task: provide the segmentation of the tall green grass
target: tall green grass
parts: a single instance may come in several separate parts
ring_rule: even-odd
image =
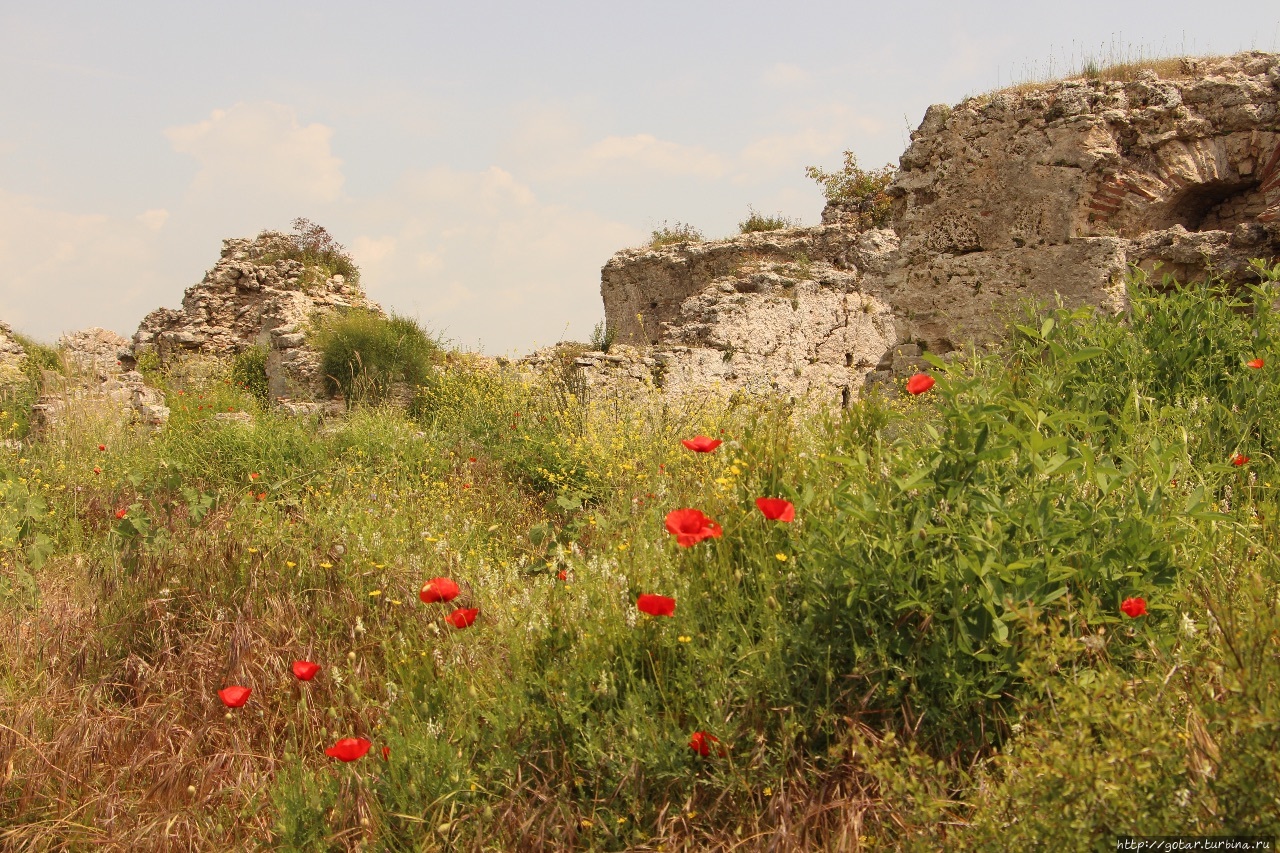
[[[1059,308],[1028,314],[999,353],[932,364],[938,385],[920,397],[867,395],[846,412],[813,415],[773,401],[650,400],[614,406],[580,398],[563,377],[525,378],[457,363],[430,376],[411,410],[358,406],[336,422],[281,417],[225,376],[168,376],[171,424],[154,437],[112,425],[74,427],[1,458],[5,664],[0,749],[0,838],[11,844],[145,844],[167,828],[196,844],[309,849],[1010,849],[1101,849],[1119,834],[1273,832],[1280,823],[1276,524],[1277,267],[1263,268],[1253,288],[1133,284],[1127,318]],[[721,525],[723,535],[681,548],[663,526],[668,512],[697,507]],[[454,578],[463,591],[450,605],[419,603],[417,588],[438,575]],[[346,736],[368,737],[374,749],[348,766],[322,752]],[[244,709],[221,708],[215,690],[233,682],[255,689]],[[794,522],[769,521],[754,503],[762,495],[792,502]],[[635,605],[643,592],[675,598],[672,617],[645,616]],[[320,662],[322,674],[304,684],[288,673],[295,658]],[[712,453],[689,452],[679,442],[698,433],[724,440]],[[470,628],[445,621],[455,605],[480,610]],[[1122,600],[1144,598],[1146,616],[1124,616]],[[216,419],[229,409],[253,413],[249,425]]]

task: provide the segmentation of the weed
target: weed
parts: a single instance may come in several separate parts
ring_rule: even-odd
[[[739,233],[744,234],[793,228],[799,227],[801,222],[783,216],[779,213],[775,216],[766,216],[749,207],[748,217],[738,224]]]
[[[596,351],[608,353],[612,347],[616,339],[616,328],[608,325],[603,321],[597,323],[593,330],[590,341],[591,348]]]
[[[690,225],[678,222],[669,226],[665,220],[652,232],[649,244],[650,248],[659,248],[665,246],[705,242],[705,237],[701,231]]]
[[[256,345],[237,354],[232,361],[230,376],[232,382],[248,392],[261,403],[268,403],[270,398],[268,379],[266,370],[267,350],[265,346]]]
[[[843,168],[835,172],[827,172],[817,167],[811,166],[806,168],[806,175],[820,185],[828,202],[850,209],[859,228],[880,228],[888,224],[891,212],[891,201],[887,191],[897,171],[890,163],[877,170],[867,171],[859,167],[852,151],[845,151]]]

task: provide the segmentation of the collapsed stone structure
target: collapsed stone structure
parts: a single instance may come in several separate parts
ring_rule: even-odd
[[[266,368],[270,394],[274,399],[314,400],[326,396],[319,355],[307,342],[316,320],[339,309],[359,308],[382,313],[381,307],[368,299],[358,284],[319,266],[303,264],[293,238],[266,230],[253,239],[224,239],[220,258],[199,283],[185,290],[182,310],[160,308],[145,317],[133,337],[132,350],[135,359],[154,352],[162,365],[187,354],[229,357],[257,344],[267,349]]]
[[[1085,305],[1116,313],[1126,307],[1125,277],[1130,268],[1191,281],[1212,272],[1233,280],[1249,279],[1248,259],[1280,257],[1280,55],[1251,52],[1223,58],[1183,60],[1177,74],[1166,80],[1150,69],[1133,81],[1069,80],[929,107],[888,190],[893,199],[889,228],[865,232],[848,223],[839,205],[828,205],[821,226],[751,234],[720,241],[624,250],[604,265],[601,288],[608,326],[618,341],[648,349],[611,364],[592,352],[582,360],[594,386],[649,371],[653,383],[675,390],[766,389],[846,404],[867,383],[919,368],[922,351],[944,354],[971,342],[994,343],[1025,300]]]
[[[69,418],[82,417],[88,408],[106,414],[112,418],[151,427],[161,426],[167,422],[170,412],[164,404],[164,393],[145,384],[142,374],[123,365],[130,352],[128,340],[109,330],[94,327],[64,335],[56,342],[65,366],[65,373],[44,371],[40,395],[31,408],[31,426],[38,435],[55,428]]]

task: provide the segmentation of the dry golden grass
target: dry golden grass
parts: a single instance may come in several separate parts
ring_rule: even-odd
[[[155,646],[149,664],[134,652],[113,665],[101,631],[101,609],[107,606],[113,584],[94,577],[113,570],[72,559],[48,564],[40,574],[41,608],[21,620],[0,622],[0,641],[9,652],[10,682],[0,703],[0,779],[10,812],[27,815],[37,807],[40,817],[0,830],[0,846],[6,849],[62,850],[92,847],[126,850],[251,849],[269,840],[271,815],[260,807],[260,797],[290,741],[298,746],[300,760],[324,764],[329,728],[368,734],[377,724],[377,710],[356,713],[344,693],[373,686],[361,683],[368,671],[382,669],[377,650],[341,643],[318,649],[307,639],[308,616],[295,598],[276,594],[248,600],[239,613],[219,614],[184,607],[184,598],[194,599],[199,579],[165,597],[150,599],[133,624],[113,626],[134,639],[148,633]],[[294,659],[344,660],[350,648],[360,652],[347,670],[346,691],[323,679],[305,685],[295,681],[287,668]],[[289,685],[268,693],[255,692],[247,706],[229,712],[216,700],[216,691],[229,683]],[[234,544],[211,537],[202,563],[209,572],[229,563]],[[334,609],[358,609],[353,595],[351,602],[329,601]]]
[[[1040,80],[1029,80],[993,90],[980,97],[988,98],[996,94],[1007,94],[1020,95],[1043,89],[1058,83],[1068,81],[1131,82],[1137,80],[1144,71],[1154,71],[1160,78],[1171,80],[1188,79],[1194,75],[1196,57],[1184,56],[1120,61],[1098,66],[1088,66],[1073,74]]]

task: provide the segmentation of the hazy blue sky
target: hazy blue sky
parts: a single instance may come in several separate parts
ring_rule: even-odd
[[[584,340],[602,315],[598,271],[615,250],[640,244],[663,220],[689,222],[711,237],[731,234],[750,206],[815,224],[823,202],[804,166],[835,168],[848,148],[869,168],[895,162],[927,106],[1079,67],[1081,60],[1280,49],[1280,9],[1274,1],[1006,3],[704,2],[380,3],[288,2],[0,2],[0,319],[46,342],[67,331],[97,324],[130,336],[147,311],[180,305],[182,294],[216,261],[223,238],[284,229],[299,215],[321,223],[354,254],[370,297],[466,348],[515,354],[565,338]]]

